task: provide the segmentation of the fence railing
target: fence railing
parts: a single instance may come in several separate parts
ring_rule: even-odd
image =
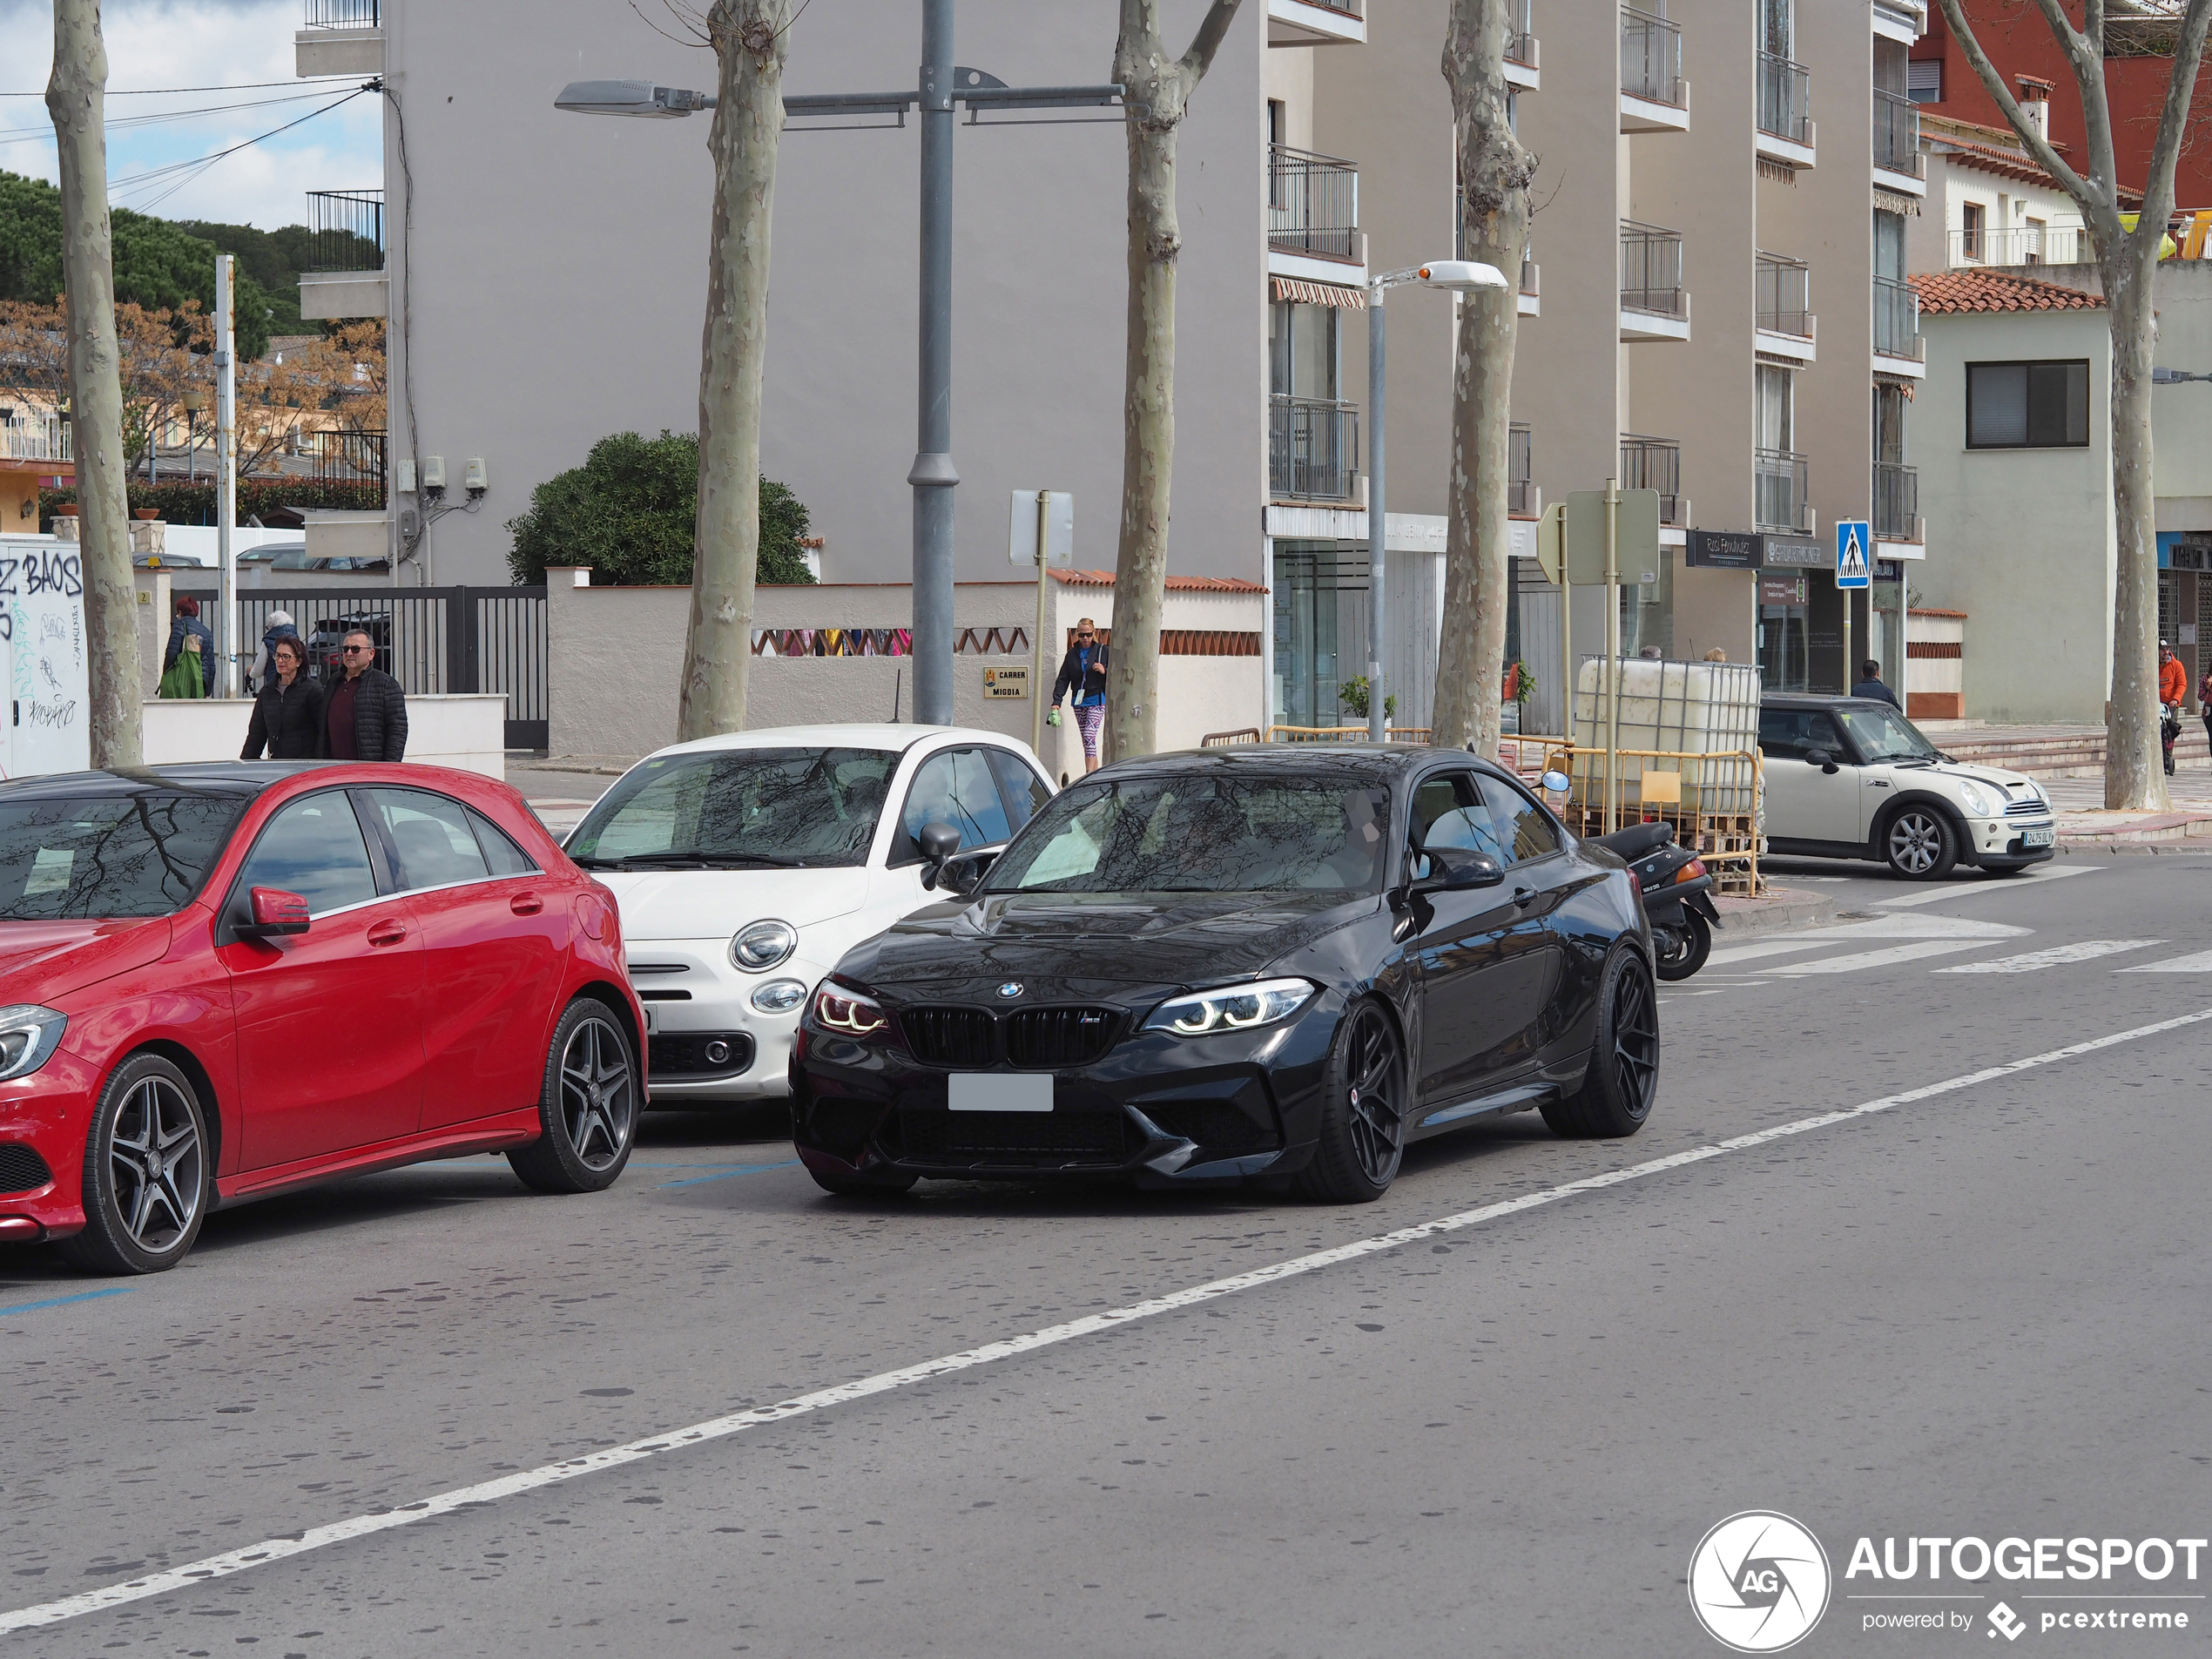
[[[1270,488],[1277,498],[1337,501],[1349,500],[1356,494],[1359,463],[1359,417],[1357,405],[1330,400],[1304,399],[1278,395],[1270,398]]]
[[[1872,165],[1883,170],[1917,178],[1925,178],[1925,164],[1918,149],[1919,121],[1918,106],[1906,96],[1877,89],[1872,93]]]
[[[1509,422],[1508,462],[1508,511],[1511,515],[1527,516],[1535,514],[1541,496],[1533,482],[1533,428],[1528,422]]]
[[[1625,220],[1621,224],[1621,303],[1623,307],[1676,317],[1683,315],[1686,309],[1683,284],[1683,236],[1679,232]]]
[[[1681,484],[1681,448],[1679,441],[1632,435],[1622,436],[1620,445],[1621,484],[1623,489],[1656,490],[1660,496],[1662,523],[1671,527],[1681,527],[1684,517]]]
[[[2091,237],[2086,226],[2077,221],[2027,226],[1953,230],[1948,233],[1950,265],[1982,264],[1994,266],[2090,263],[2095,259]]]
[[[387,478],[388,435],[320,429],[305,435],[304,452],[314,462],[313,476],[320,483],[369,483],[381,489]]]
[[[1873,279],[1873,347],[1876,354],[1921,361],[1925,356],[1925,345],[1919,331],[1919,303],[1917,293],[1907,281],[1878,276]]]
[[[1811,144],[1812,129],[1810,113],[1810,76],[1808,68],[1776,54],[1761,52],[1758,57],[1756,121],[1759,130],[1801,145]]]
[[[1809,305],[1810,272],[1805,262],[1760,253],[1757,257],[1755,294],[1757,326],[1759,329],[1803,338],[1811,335],[1812,325]]]
[[[365,29],[381,27],[381,0],[306,0],[305,27],[310,29]]]
[[[1875,462],[1873,469],[1872,532],[1878,538],[1910,541],[1918,539],[1918,471],[1912,467],[1898,463]]]
[[[1755,518],[1757,529],[1802,532],[1810,529],[1805,516],[1809,502],[1809,475],[1807,457],[1799,453],[1761,448],[1755,451]]]
[[[1349,161],[1273,145],[1270,146],[1269,239],[1271,247],[1291,253],[1348,260],[1357,257],[1358,168]]]
[[[1629,96],[1679,108],[1685,106],[1688,94],[1682,75],[1682,35],[1680,24],[1628,5],[1621,12],[1621,91]]]
[[[1537,50],[1533,28],[1533,0],[1508,0],[1506,46],[1504,55],[1507,60],[1527,67],[1534,67],[1537,61]]]
[[[384,266],[383,192],[375,190],[307,192],[310,238],[304,270],[318,272],[379,271]]]
[[[0,459],[68,462],[73,460],[72,424],[55,418],[0,423]]]

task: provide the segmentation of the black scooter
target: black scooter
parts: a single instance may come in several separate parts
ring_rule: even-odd
[[[1643,907],[1652,932],[1660,980],[1676,982],[1691,977],[1705,964],[1712,948],[1712,928],[1720,925],[1720,917],[1711,897],[1712,878],[1695,852],[1675,844],[1673,826],[1657,822],[1634,824],[1607,836],[1590,838],[1624,860],[1639,885]]]

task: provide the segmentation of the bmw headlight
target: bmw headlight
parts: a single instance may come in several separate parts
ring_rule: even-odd
[[[794,953],[798,941],[797,931],[786,921],[765,920],[749,924],[732,938],[730,954],[735,967],[745,972],[764,972],[780,965]]]
[[[1165,1030],[1184,1037],[1238,1031],[1264,1026],[1285,1019],[1306,1004],[1318,988],[1304,979],[1283,979],[1220,988],[1175,998],[1161,1004],[1144,1022],[1145,1030]]]
[[[807,987],[800,981],[791,979],[777,979],[760,986],[752,994],[750,999],[751,1005],[755,1010],[770,1015],[786,1015],[799,1008],[806,999]]]
[[[1972,781],[1960,780],[1959,786],[1961,798],[1972,814],[1977,817],[1987,817],[1993,814],[1993,804],[1987,795]]]
[[[36,1072],[55,1051],[67,1026],[67,1015],[37,1005],[15,1005],[0,1009],[0,1079],[15,1079]]]

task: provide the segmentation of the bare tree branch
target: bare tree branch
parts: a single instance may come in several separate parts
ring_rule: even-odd
[[[2192,0],[2182,26],[2157,138],[2153,151],[2137,231],[2139,245],[2148,248],[2148,259],[2155,260],[2158,245],[2174,206],[2176,165],[2185,136],[2212,17],[2212,0]]]
[[[1178,65],[1185,79],[1186,89],[1203,79],[1235,17],[1241,0],[1214,0]]]
[[[2096,198],[2081,178],[2035,130],[1987,56],[1964,15],[1961,0],[1938,0],[1947,24],[1981,83],[2032,156],[2068,192],[2092,223],[2107,224],[2114,234],[2120,232],[2116,206],[2117,192],[2109,178],[2105,181],[2111,194],[2106,199]],[[2055,8],[2058,0],[2038,0],[2038,3]],[[2057,26],[2073,32],[2061,14]]]

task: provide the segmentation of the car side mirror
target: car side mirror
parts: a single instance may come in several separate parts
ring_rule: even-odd
[[[942,867],[935,872],[935,886],[946,893],[964,898],[975,893],[1002,848],[979,850],[948,860]]]
[[[948,861],[958,852],[961,840],[961,832],[954,826],[937,822],[926,824],[916,837],[917,844],[928,867],[923,876],[923,885],[927,890],[935,887]]]
[[[1554,769],[1544,772],[1540,780],[1541,788],[1547,794],[1563,795],[1568,792],[1572,786],[1572,779],[1564,772]]]
[[[1834,775],[1839,769],[1838,765],[1826,750],[1815,748],[1806,751],[1805,759],[1808,764],[1820,768],[1824,774]]]
[[[302,896],[280,888],[256,887],[250,890],[248,903],[249,919],[234,923],[232,931],[239,938],[262,938],[282,935],[305,934],[310,928],[308,901]]]
[[[1423,849],[1429,862],[1428,874],[1412,885],[1417,892],[1458,892],[1500,886],[1505,879],[1504,867],[1490,853],[1460,848]]]

